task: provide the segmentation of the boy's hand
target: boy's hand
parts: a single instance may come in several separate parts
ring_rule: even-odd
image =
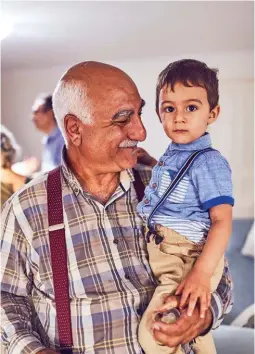
[[[181,295],[180,308],[183,308],[188,300],[188,307],[187,312],[188,316],[192,316],[197,300],[199,300],[200,306],[200,318],[204,318],[206,310],[209,308],[211,299],[210,279],[209,275],[200,271],[198,272],[194,267],[186,277],[179,285],[176,291],[175,295]]]

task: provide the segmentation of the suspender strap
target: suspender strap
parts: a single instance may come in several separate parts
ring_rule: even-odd
[[[184,176],[188,171],[197,157],[201,154],[206,153],[204,152],[214,150],[211,148],[205,148],[207,149],[200,150],[195,152],[188,158],[175,177],[167,189],[157,203],[151,212],[149,216],[147,221],[147,225],[149,229],[153,234],[153,228],[151,224],[151,221],[153,216],[158,209],[165,201],[169,195],[176,187]]]
[[[72,354],[72,338],[71,319],[69,293],[69,287],[67,263],[67,257],[65,233],[63,218],[62,191],[60,166],[59,167],[48,173],[47,188],[48,210],[49,230],[50,248],[54,287],[56,310],[57,320],[58,326],[59,340],[62,354]]]
[[[136,191],[137,197],[139,202],[142,201],[143,197],[144,197],[144,193],[145,187],[141,179],[139,172],[137,170],[133,169],[134,179],[135,177],[134,183],[134,187]]]
[[[71,318],[69,294],[69,287],[67,263],[67,255],[65,233],[63,218],[62,189],[61,180],[61,174],[60,167],[59,167],[49,172],[47,183],[47,192],[49,232],[51,259],[54,287],[56,310],[58,327],[59,339],[61,350],[61,354],[72,354],[72,343],[73,345],[72,337]],[[145,187],[137,170],[132,169],[135,177],[134,185],[137,195],[139,201],[141,201],[144,195],[144,191]]]

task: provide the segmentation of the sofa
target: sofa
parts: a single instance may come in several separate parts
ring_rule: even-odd
[[[247,245],[247,238],[254,241],[254,235],[251,230],[254,222],[252,219],[235,219],[233,222],[233,228],[232,233],[226,254],[229,262],[230,270],[232,275],[234,287],[233,291],[234,295],[234,304],[231,312],[225,318],[222,325],[217,329],[213,333],[217,350],[217,354],[254,354],[254,242]],[[244,252],[245,244],[249,252]]]

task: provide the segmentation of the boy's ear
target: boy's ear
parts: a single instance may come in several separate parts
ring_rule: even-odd
[[[157,114],[160,121],[160,123],[162,123],[159,113],[158,109],[157,108],[155,109]]]
[[[218,104],[214,109],[213,108],[209,114],[209,118],[207,124],[208,125],[209,125],[216,121],[219,115],[220,111],[220,107]]]

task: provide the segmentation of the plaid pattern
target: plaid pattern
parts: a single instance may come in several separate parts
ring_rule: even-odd
[[[102,205],[84,191],[66,164],[62,161],[62,189],[68,258],[68,268],[70,283],[71,308],[74,354],[91,353],[137,354],[142,352],[137,339],[137,328],[142,314],[150,300],[156,285],[148,263],[145,239],[142,230],[142,221],[136,211],[137,199],[133,183],[133,173],[129,170],[121,172],[120,184],[106,205]],[[55,350],[59,349],[49,244],[46,189],[47,173],[32,181],[7,202],[2,213],[1,270],[2,312],[2,340],[11,354],[36,353],[45,346]],[[214,295],[212,304],[215,317],[215,324],[230,307],[231,299],[231,283],[227,269],[219,287],[220,293]],[[144,184],[148,184],[151,176],[151,170],[144,168],[139,171]]]

